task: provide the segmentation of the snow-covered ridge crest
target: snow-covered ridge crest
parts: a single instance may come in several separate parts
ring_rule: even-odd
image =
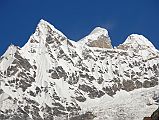
[[[49,44],[52,46],[56,47],[62,44],[66,44],[65,45],[68,43],[68,39],[67,38],[62,32],[57,29],[52,25],[48,22],[42,19],[41,19],[37,26],[35,31],[30,37],[28,41],[22,48],[25,53],[25,49],[31,49],[29,50],[33,52],[37,51],[37,49],[41,51],[40,49],[45,49],[46,45]]]
[[[154,103],[148,103],[151,107],[153,104],[152,111],[156,108],[156,102],[158,93],[152,92],[149,97],[142,94],[137,95],[136,92],[131,98],[130,91],[134,91],[135,89],[144,90],[148,88],[152,88],[158,85],[159,75],[159,54],[154,52],[149,45],[140,45],[137,40],[140,39],[138,37],[130,40],[128,39],[122,46],[127,49],[113,49],[110,40],[107,29],[97,27],[87,36],[83,40],[83,45],[81,41],[77,42],[71,41],[67,38],[53,26],[42,19],[39,23],[35,32],[23,48],[11,46],[0,60],[0,81],[4,82],[0,86],[0,120],[1,120],[1,114],[7,118],[13,118],[14,115],[16,118],[20,116],[20,120],[27,117],[33,120],[51,120],[52,118],[55,120],[62,120],[62,117],[74,120],[76,120],[76,116],[88,108],[92,108],[95,104],[96,109],[93,109],[93,113],[97,113],[98,120],[117,120],[121,118],[128,120],[137,120],[132,117],[132,111],[126,111],[129,106],[134,105],[133,109],[134,115],[143,118],[145,115],[141,113],[140,108],[148,108],[146,100],[141,100],[141,95],[143,99],[152,98],[149,100],[155,100]],[[132,100],[132,105],[128,102]],[[10,106],[15,109],[15,110],[10,109]],[[152,114],[150,111],[146,115]],[[100,112],[101,107],[104,111]],[[7,112],[11,110],[11,114]],[[130,117],[133,119],[125,119]],[[154,91],[158,91],[155,88]],[[55,117],[61,117],[58,119]],[[137,102],[133,102],[137,100]],[[118,118],[111,118],[116,117]]]
[[[46,21],[42,19],[41,19],[37,26],[37,29],[38,27],[40,31],[45,33],[46,35],[48,31],[47,32],[48,29],[48,25],[51,29],[51,30],[66,38],[67,38],[64,34],[53,26],[53,25]]]
[[[129,36],[128,37],[123,44],[130,44],[135,47],[137,47],[137,45],[144,46],[146,46],[152,49],[155,49],[154,45],[145,37],[142,35],[136,34],[132,34]]]
[[[77,44],[84,45],[86,45],[90,47],[109,48],[113,48],[111,44],[111,39],[110,39],[108,31],[104,28],[100,27],[95,27],[90,34],[81,39],[82,40],[77,41]],[[50,34],[47,32],[54,31],[52,32],[56,34],[52,35],[57,38],[62,37],[60,38],[69,40],[62,32],[57,29],[52,25],[48,22],[42,19],[41,19],[37,26],[37,27],[34,34],[30,37],[29,41],[32,41],[30,40],[34,39],[41,43],[45,41],[48,34]],[[142,35],[136,34],[132,34],[128,36],[124,43],[123,43],[118,46],[125,46],[125,45],[130,48],[131,47],[135,48],[136,47],[139,45],[145,48],[145,46],[151,49],[156,52],[157,51],[153,44],[146,38]],[[116,47],[119,48],[121,47]]]
[[[120,49],[125,50],[132,54],[132,52],[134,52],[142,56],[144,60],[145,59],[148,59],[155,56],[157,57],[159,54],[159,52],[154,46],[147,38],[142,35],[136,34],[132,34],[128,36],[124,43],[119,45],[117,48]]]

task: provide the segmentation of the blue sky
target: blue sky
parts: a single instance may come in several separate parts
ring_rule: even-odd
[[[3,54],[4,52],[11,43],[19,46],[23,46],[27,41],[29,37],[34,31],[40,19],[44,19],[52,24],[61,31],[69,38],[74,40],[78,40],[82,38],[89,33],[97,26],[103,27],[107,29],[111,38],[113,46],[116,46],[124,41],[129,34],[135,33],[142,34],[150,40],[155,46],[155,47],[159,49],[159,0],[0,0],[0,54]]]

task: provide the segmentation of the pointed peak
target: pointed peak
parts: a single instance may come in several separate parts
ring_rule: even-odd
[[[50,24],[50,23],[43,19],[41,19],[38,24],[38,26],[43,24],[51,26],[55,27],[54,26]]]
[[[53,25],[43,19],[41,19],[38,24],[37,26],[39,27],[40,26],[45,27],[43,26],[48,26],[54,29],[56,29]]]
[[[62,32],[57,29],[51,24],[43,19],[41,19],[38,24],[37,26],[37,30],[38,28],[42,33],[47,34],[48,31],[53,31],[60,35],[61,36],[65,37],[66,38],[67,38]]]
[[[90,36],[92,34],[98,34],[102,35],[103,33],[104,36],[108,36],[108,31],[104,28],[99,27],[95,27],[91,33],[90,32]]]
[[[43,19],[41,19],[39,23],[49,23]]]
[[[41,19],[38,24],[34,33],[30,37],[28,41],[23,47],[22,49],[25,51],[26,50],[30,52],[34,53],[39,50],[35,50],[36,48],[39,49],[38,45],[39,46],[41,47],[39,48],[44,48],[44,50],[47,44],[52,44],[50,45],[58,47],[57,46],[59,45],[68,43],[67,42],[67,37],[61,32],[48,22],[42,19]]]

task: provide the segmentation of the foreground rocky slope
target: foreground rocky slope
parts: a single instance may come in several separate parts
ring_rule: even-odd
[[[148,39],[141,35],[133,34],[129,36],[124,43],[114,48],[112,47],[110,38],[107,30],[99,27],[95,28],[90,34],[77,42],[70,40],[53,26],[43,20],[41,20],[38,25],[34,34],[29,39],[27,43],[21,48],[17,46],[11,45],[1,58],[0,63],[0,120],[13,120],[17,119],[22,120],[44,120],[73,119],[85,113],[90,112],[91,114],[87,114],[91,119],[97,119],[110,120],[120,118],[120,120],[128,120],[124,116],[124,114],[120,114],[120,109],[118,112],[121,116],[114,116],[113,118],[114,112],[106,112],[107,118],[101,118],[99,117],[104,116],[97,112],[92,115],[92,107],[93,109],[92,103],[99,101],[97,105],[100,105],[101,101],[104,101],[103,105],[112,100],[117,95],[123,93],[122,91],[126,91],[124,94],[130,93],[137,89],[142,89],[146,90],[152,88],[153,90],[147,99],[151,101],[152,108],[152,112],[156,109],[155,100],[158,99],[157,87],[159,76],[159,53]],[[134,116],[140,115],[141,119],[146,115],[136,112]],[[130,118],[130,114],[126,113],[130,119],[129,120],[134,120],[137,118],[135,117]],[[138,104],[134,102],[135,106],[139,108],[143,106],[136,106]],[[147,102],[140,103],[149,106]],[[128,107],[127,105],[123,105],[124,109]],[[117,103],[111,103],[112,106]],[[117,101],[122,98],[119,97]],[[107,113],[113,113],[111,115]]]
[[[158,120],[159,118],[159,107],[156,111],[155,110],[151,116],[152,120]]]

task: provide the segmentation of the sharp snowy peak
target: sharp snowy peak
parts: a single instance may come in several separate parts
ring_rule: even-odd
[[[37,26],[35,33],[33,33],[26,44],[21,48],[11,45],[5,53],[1,56],[0,63],[0,119],[5,120],[12,120],[17,119],[22,120],[26,119],[37,120],[62,120],[68,119],[72,120],[77,119],[84,119],[113,120],[121,119],[122,120],[137,120],[140,118],[151,115],[157,106],[159,98],[158,88],[157,88],[159,77],[159,56],[158,52],[152,44],[147,39],[140,35],[130,35],[123,44],[114,49],[112,47],[110,38],[106,29],[98,27],[93,30],[90,34],[78,42],[74,42],[70,40],[62,33],[49,23],[43,20],[41,20]],[[147,112],[148,108],[151,111]]]
[[[39,34],[38,33],[40,32],[44,35],[48,34],[49,31],[53,31],[54,32],[60,36],[62,36],[66,38],[66,37],[63,33],[58,30],[52,25],[46,21],[42,19],[42,21],[41,19],[38,25],[35,33]]]

